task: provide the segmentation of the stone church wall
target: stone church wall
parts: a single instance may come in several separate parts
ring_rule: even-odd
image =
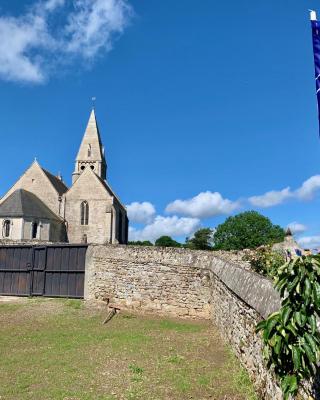
[[[1,229],[0,233],[0,237],[1,239],[14,240],[19,240],[21,237],[21,235],[23,227],[23,219],[21,218],[0,218],[0,229]],[[4,226],[4,222],[7,220],[11,221],[10,222],[10,228],[9,237],[7,238],[5,237]]]
[[[0,218],[0,241],[4,240],[4,241],[8,242],[17,243],[17,244],[21,241],[32,241],[32,226],[35,220],[35,219],[21,218]],[[59,221],[51,220],[36,219],[38,223],[38,232],[36,241],[47,242],[63,242],[66,238],[65,227],[64,223]],[[4,226],[4,221],[10,220],[10,230],[9,237],[5,237]]]
[[[85,170],[78,179],[71,189],[65,194],[64,214],[65,218],[68,222],[68,241],[71,243],[81,243],[86,234],[88,242],[104,244],[110,240],[110,233],[115,229],[111,226],[112,220],[111,215],[113,198],[107,192],[101,183],[91,170]],[[88,225],[81,225],[80,221],[81,217],[81,204],[84,200],[88,203],[89,213]]]
[[[110,236],[111,226],[111,206],[109,212],[107,208],[107,200],[92,199],[88,199],[89,209],[89,225],[80,225],[80,213],[81,203],[83,200],[68,200],[66,206],[66,218],[68,222],[68,241],[71,243],[81,243],[85,234],[89,242],[104,244]],[[83,198],[85,201],[88,196]]]
[[[262,357],[262,340],[255,332],[256,323],[280,307],[280,298],[269,280],[249,270],[246,265],[234,262],[238,258],[233,254],[214,252],[193,251],[182,249],[112,245],[108,246],[93,245],[88,247],[86,265],[85,298],[89,300],[110,300],[110,304],[124,309],[142,313],[155,313],[162,316],[173,317],[210,319],[219,331],[223,339],[229,343],[250,375],[255,385],[259,399],[280,400],[282,396],[273,376],[265,367]],[[311,393],[310,385],[307,385],[302,398]]]
[[[37,239],[43,241],[49,241],[49,236],[50,222],[48,221],[43,221],[37,220],[38,226]],[[34,221],[34,219],[24,219],[23,228],[23,234],[22,239],[25,240],[32,240],[32,228]]]

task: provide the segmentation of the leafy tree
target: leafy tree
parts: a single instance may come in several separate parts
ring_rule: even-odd
[[[181,244],[173,239],[169,236],[162,236],[155,241],[155,246],[168,247],[181,247]]]
[[[148,241],[130,241],[129,240],[128,245],[143,246],[153,246],[152,242]]]
[[[266,217],[255,211],[247,211],[231,217],[227,218],[225,222],[219,225],[214,233],[213,238],[215,249],[232,250],[238,250],[246,248],[255,248],[264,245],[268,245],[283,241],[285,236],[285,232],[279,225],[275,225]]]
[[[209,228],[202,228],[195,232],[194,236],[191,238],[187,238],[186,241],[186,247],[188,248],[200,250],[211,250],[212,248],[212,240],[213,230]]]

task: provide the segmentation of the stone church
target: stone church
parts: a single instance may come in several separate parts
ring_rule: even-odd
[[[111,188],[106,179],[107,165],[94,110],[92,110],[75,162],[75,169],[72,175],[72,185],[69,189],[60,176],[55,176],[45,169],[35,160],[15,184],[0,200],[0,222],[1,226],[0,239],[11,241],[41,241],[79,243],[96,243],[100,244],[113,243],[126,244],[128,239],[128,221],[126,209]]]

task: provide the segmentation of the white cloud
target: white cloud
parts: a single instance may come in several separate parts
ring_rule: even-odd
[[[289,228],[293,234],[296,234],[304,232],[307,230],[307,226],[306,226],[303,224],[297,222],[293,222],[289,224],[288,224],[287,228]]]
[[[75,5],[76,12],[70,15],[66,29],[70,39],[67,43],[66,51],[80,53],[85,57],[90,58],[94,56],[100,48],[104,48],[109,51],[112,47],[112,37],[114,33],[122,33],[127,23],[128,17],[131,12],[131,8],[125,0],[76,0]]]
[[[320,246],[320,236],[316,235],[314,236],[307,236],[299,238],[297,241],[300,246],[304,248],[310,248],[308,249],[319,248]]]
[[[5,80],[37,83],[41,83],[47,78],[49,71],[62,64],[66,64],[80,58],[92,60],[102,48],[106,51],[111,50],[114,36],[122,33],[128,22],[132,13],[131,8],[127,0],[73,0],[72,5],[64,0],[36,1],[23,15],[16,17],[0,15],[0,78]],[[53,23],[57,10],[61,11],[61,15]]]
[[[28,15],[19,19],[4,17],[0,17],[0,77],[7,80],[17,80],[33,82],[39,82],[43,81],[44,77],[39,59],[30,57],[26,54],[31,51],[36,47],[41,48],[47,39],[46,24],[42,16],[40,15]]]
[[[60,6],[64,5],[65,1],[66,0],[48,0],[43,3],[42,4],[43,9],[47,10],[48,11],[52,11],[56,8]],[[39,4],[41,4],[40,2]]]
[[[320,188],[320,175],[315,175],[303,182],[302,186],[298,189],[297,189],[295,193],[296,197],[297,197],[303,200],[312,200],[314,197],[316,193]]]
[[[176,200],[166,206],[166,212],[171,213],[176,213],[198,218],[206,218],[218,215],[229,214],[236,209],[240,207],[239,202],[234,202],[223,198],[220,193],[207,191],[198,194],[198,195],[190,199],[184,200]]]
[[[288,187],[282,190],[278,191],[269,191],[262,195],[249,197],[248,202],[255,206],[265,208],[270,207],[281,204],[289,199],[304,200],[312,200],[315,196],[317,192],[320,188],[320,175],[315,175],[306,180],[299,188],[294,191]]]
[[[143,229],[129,228],[129,240],[133,241],[140,240],[147,240],[154,241],[161,236],[165,235],[172,236],[189,236],[193,234],[200,226],[200,220],[196,218],[180,218],[176,216],[169,217],[157,216],[152,223],[146,225]]]
[[[260,207],[269,207],[277,205],[282,203],[289,198],[292,197],[292,194],[289,187],[286,188],[280,191],[271,191],[267,192],[263,195],[257,196],[253,196],[248,199],[249,203],[255,206]]]
[[[127,208],[128,215],[130,222],[133,222],[146,224],[152,222],[155,217],[156,211],[154,205],[149,202],[134,202],[126,206]]]

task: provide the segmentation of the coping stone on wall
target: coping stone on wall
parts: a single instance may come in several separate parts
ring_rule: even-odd
[[[265,319],[272,313],[280,309],[281,303],[280,296],[274,288],[270,280],[254,272],[237,265],[231,259],[230,261],[225,258],[221,258],[213,252],[171,248],[113,245],[103,246],[92,245],[88,247],[87,256],[87,267],[93,260],[93,256],[97,257],[105,257],[107,248],[108,255],[111,259],[134,260],[139,260],[140,263],[147,263],[151,260],[156,263],[171,265],[181,265],[199,268],[210,271],[220,280],[239,298],[252,308]],[[89,274],[95,272],[92,270],[85,275],[88,280]]]
[[[212,260],[210,268],[214,275],[218,278],[233,292],[242,300],[259,313],[263,318],[267,318],[272,313],[278,310],[281,306],[281,299],[277,291],[273,287],[272,282],[268,279],[252,271],[249,271],[237,266],[230,262],[214,257]]]

